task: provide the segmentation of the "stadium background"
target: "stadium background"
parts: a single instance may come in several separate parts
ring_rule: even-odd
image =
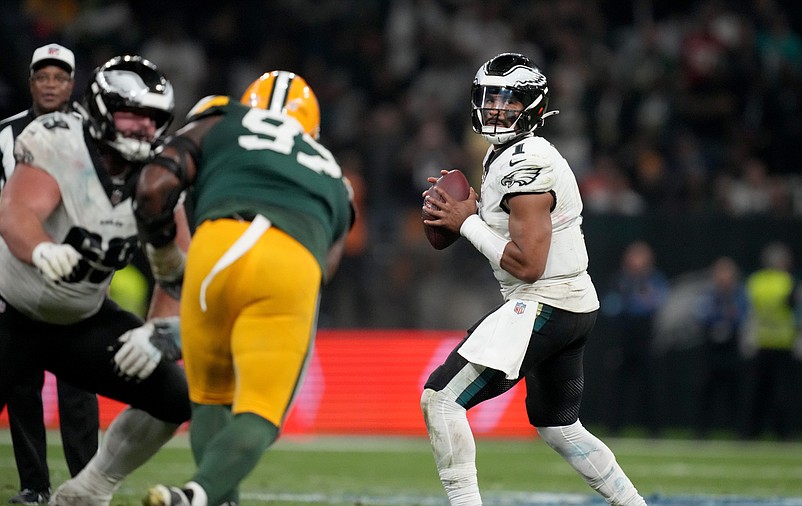
[[[591,259],[590,272],[601,291],[616,268],[626,243],[643,238],[655,247],[658,265],[677,285],[688,285],[716,256],[731,255],[746,273],[758,267],[760,248],[771,240],[784,240],[802,260],[802,179],[798,176],[802,157],[802,3],[765,0],[714,1],[581,1],[289,0],[216,3],[136,1],[10,0],[0,5],[0,117],[28,107],[27,66],[34,47],[57,40],[76,51],[76,90],[82,90],[91,69],[117,53],[136,52],[154,60],[176,84],[179,119],[199,97],[212,93],[238,94],[261,71],[278,68],[296,70],[312,84],[323,106],[322,137],[360,189],[360,220],[340,275],[323,295],[318,377],[312,372],[287,429],[335,432],[421,433],[416,400],[422,374],[431,368],[439,349],[459,337],[460,331],[501,300],[485,261],[463,243],[437,253],[425,243],[418,219],[420,193],[426,177],[441,168],[462,167],[477,185],[483,141],[470,132],[468,92],[474,70],[491,55],[508,50],[522,51],[540,62],[552,86],[552,107],[561,111],[541,132],[563,152],[578,176],[586,202],[585,229]],[[654,370],[659,387],[656,414],[667,428],[690,426],[697,393],[698,333],[680,314],[668,312],[653,347]],[[588,423],[601,423],[604,413],[610,324],[601,319],[587,355],[589,379],[582,417]],[[529,431],[518,401],[486,411],[501,413],[491,435],[525,434]],[[801,399],[791,399],[797,430],[802,427]],[[328,396],[338,390],[347,396],[338,407]],[[675,300],[670,309],[686,307],[687,300]]]

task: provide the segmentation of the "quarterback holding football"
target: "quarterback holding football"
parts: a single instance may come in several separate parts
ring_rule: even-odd
[[[435,185],[424,198],[430,218],[423,222],[430,227],[442,227],[465,238],[489,260],[505,302],[472,326],[463,340],[428,378],[420,401],[440,479],[452,505],[481,505],[476,466],[476,449],[466,411],[486,400],[498,396],[524,379],[527,388],[526,409],[530,423],[538,430],[540,438],[565,459],[589,485],[613,505],[646,505],[608,447],[584,428],[578,417],[584,382],[583,353],[599,308],[597,293],[587,272],[588,258],[582,230],[582,203],[576,179],[568,163],[550,142],[534,133],[554,111],[548,111],[549,89],[545,75],[528,57],[515,53],[503,53],[480,66],[471,89],[473,130],[491,143],[484,159],[480,198],[472,188],[467,199],[461,200]]]

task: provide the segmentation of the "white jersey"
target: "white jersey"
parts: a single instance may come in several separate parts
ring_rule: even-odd
[[[28,125],[16,138],[15,157],[46,171],[56,180],[60,189],[61,201],[44,223],[45,231],[58,243],[65,242],[72,245],[84,256],[68,281],[50,282],[32,265],[19,260],[9,250],[4,240],[0,240],[0,295],[15,308],[31,318],[57,324],[70,324],[84,319],[96,313],[106,296],[113,272],[129,263],[137,246],[137,228],[130,196],[119,197],[120,193],[111,198],[111,180],[101,167],[96,169],[85,141],[82,121],[76,114],[56,112],[39,117]],[[111,200],[120,200],[115,206]]]
[[[2,164],[0,174],[0,190],[11,175],[15,167],[14,152],[14,141],[16,137],[35,117],[32,109],[28,109],[5,119],[0,122],[0,164]]]
[[[524,193],[553,193],[555,205],[551,213],[552,235],[550,248],[544,274],[534,283],[525,283],[499,267],[494,267],[494,272],[505,300],[517,299],[538,301],[564,310],[581,313],[589,312],[600,308],[595,288],[587,272],[588,256],[581,227],[583,206],[576,179],[567,162],[552,144],[540,137],[529,136],[497,152],[491,146],[485,158],[478,215],[495,231],[509,241],[509,212],[505,202],[508,196]]]

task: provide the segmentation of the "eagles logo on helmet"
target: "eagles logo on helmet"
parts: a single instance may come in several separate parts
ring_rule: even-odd
[[[504,144],[532,131],[543,124],[543,120],[550,115],[556,114],[560,111],[546,112],[549,100],[549,90],[546,78],[535,64],[526,56],[515,53],[504,53],[496,56],[481,66],[475,76],[471,92],[472,100],[472,126],[474,131],[482,135],[491,143],[495,145]],[[491,117],[491,111],[500,111],[513,118],[509,126],[503,126],[495,122],[487,122]],[[511,100],[523,104],[523,110],[498,108],[497,103],[509,104]]]
[[[314,93],[305,80],[296,74],[286,71],[273,71],[264,74],[248,86],[241,98],[241,104],[273,111],[293,118],[300,123],[304,131],[316,140],[319,138],[320,126],[320,111],[318,101]]]
[[[152,62],[138,55],[126,55],[114,57],[93,71],[81,105],[78,109],[84,117],[91,137],[106,144],[128,161],[142,162],[152,155],[153,144],[163,137],[173,119],[174,103],[174,92],[171,84]],[[115,127],[113,113],[121,110],[131,110],[144,112],[156,121],[156,133],[152,139],[145,140],[123,136]]]

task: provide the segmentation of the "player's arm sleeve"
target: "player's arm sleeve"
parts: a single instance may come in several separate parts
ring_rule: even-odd
[[[190,173],[194,175],[199,155],[199,146],[187,136],[177,135],[166,141],[159,153],[142,168],[136,191],[135,214],[142,242],[159,248],[173,241],[176,236],[176,227],[174,211],[181,202],[181,196],[190,183]]]

